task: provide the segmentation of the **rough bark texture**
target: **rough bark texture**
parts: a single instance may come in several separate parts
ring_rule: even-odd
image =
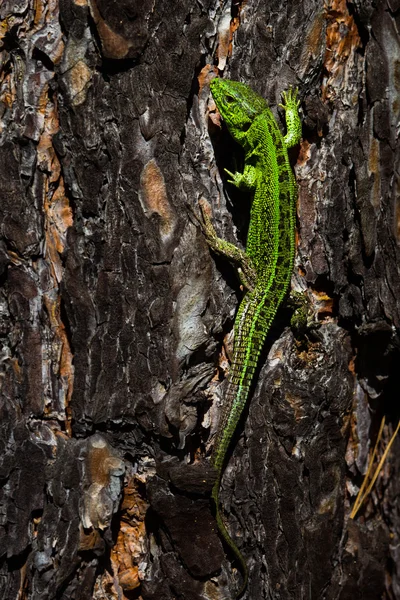
[[[218,234],[240,244],[245,240],[248,200],[225,182],[223,167],[233,168],[242,158],[215,114],[207,83],[217,74],[248,82],[276,108],[282,89],[299,86],[304,124],[302,145],[292,153],[298,184],[298,251],[292,287],[305,293],[309,303],[308,327],[290,328],[291,308],[282,308],[269,337],[252,398],[225,473],[221,495],[226,523],[251,568],[246,599],[357,599],[400,598],[399,442],[394,444],[372,494],[355,520],[348,519],[382,416],[386,414],[385,442],[399,419],[398,380],[400,305],[400,178],[398,127],[400,116],[399,0],[224,2],[217,0],[3,0],[0,6],[0,224],[0,340],[1,344],[0,463],[0,597],[10,599],[227,599],[233,597],[237,576],[218,536],[209,499],[214,476],[206,457],[211,447],[228,367],[229,337],[241,291],[231,268],[211,255],[188,209],[204,196],[211,204]]]

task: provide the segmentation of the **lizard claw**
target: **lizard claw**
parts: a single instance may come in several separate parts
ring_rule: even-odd
[[[289,108],[294,108],[292,107],[298,108],[300,104],[300,100],[298,98],[298,87],[294,88],[290,87],[287,91],[282,92],[283,103],[277,105],[282,108],[286,111]]]
[[[231,179],[227,179],[227,182],[236,186],[238,186],[237,175],[237,173],[233,173],[227,169],[224,169],[227,174],[231,177]]]
[[[202,217],[202,221],[199,220],[199,223],[204,235],[209,243],[213,241],[217,238],[217,235],[211,220],[212,213],[210,204],[203,196],[198,202]]]
[[[192,205],[188,202],[185,202],[185,205],[188,211],[189,217],[194,225],[196,226],[200,226],[202,229],[203,224],[201,218],[196,212]]]

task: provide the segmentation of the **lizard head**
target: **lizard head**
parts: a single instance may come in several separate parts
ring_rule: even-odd
[[[209,86],[218,109],[226,124],[230,133],[235,140],[240,142],[244,134],[253,122],[255,117],[266,110],[268,106],[267,102],[247,85],[240,82],[224,79],[214,78]]]

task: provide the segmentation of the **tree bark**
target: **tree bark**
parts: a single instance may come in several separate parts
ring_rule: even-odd
[[[399,143],[400,101],[399,0],[257,2],[132,0],[2,0],[0,36],[0,279],[1,402],[0,407],[0,596],[12,600],[139,598],[146,600],[233,598],[240,579],[217,532],[209,495],[215,476],[207,458],[213,443],[229,365],[230,336],[241,291],[233,269],[210,252],[192,214],[202,197],[210,202],[217,234],[241,246],[245,242],[250,199],[225,182],[224,167],[233,170],[243,157],[221,125],[209,92],[209,82],[217,75],[246,82],[267,99],[279,120],[280,91],[298,86],[302,109],[303,141],[291,154],[298,184],[298,247],[292,287],[307,299],[307,324],[291,327],[292,307],[283,306],[269,335],[248,408],[235,439],[220,493],[227,527],[250,567],[246,599],[400,599],[399,443],[396,439],[373,489],[354,519],[349,518],[383,415],[387,419],[381,444],[387,444],[399,420],[398,383],[400,304],[400,186]]]

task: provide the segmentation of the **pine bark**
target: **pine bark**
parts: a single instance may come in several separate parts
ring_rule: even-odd
[[[266,98],[280,121],[280,92],[298,86],[303,118],[303,140],[290,154],[299,188],[297,257],[291,286],[307,300],[307,321],[296,328],[289,303],[280,310],[269,336],[246,414],[237,433],[222,483],[221,498],[227,526],[250,566],[247,599],[400,599],[399,443],[396,438],[373,489],[353,520],[349,517],[383,418],[387,419],[381,445],[387,444],[400,418],[398,384],[400,305],[400,143],[399,0],[257,2],[136,0],[4,0],[0,7],[0,345],[0,597],[12,600],[232,598],[240,579],[217,533],[209,496],[215,475],[208,462],[229,367],[230,334],[242,291],[232,268],[210,252],[192,214],[202,197],[210,203],[218,235],[244,246],[250,199],[227,184],[224,169],[236,170],[243,158],[220,122],[209,93],[209,82],[217,75],[246,82]]]

